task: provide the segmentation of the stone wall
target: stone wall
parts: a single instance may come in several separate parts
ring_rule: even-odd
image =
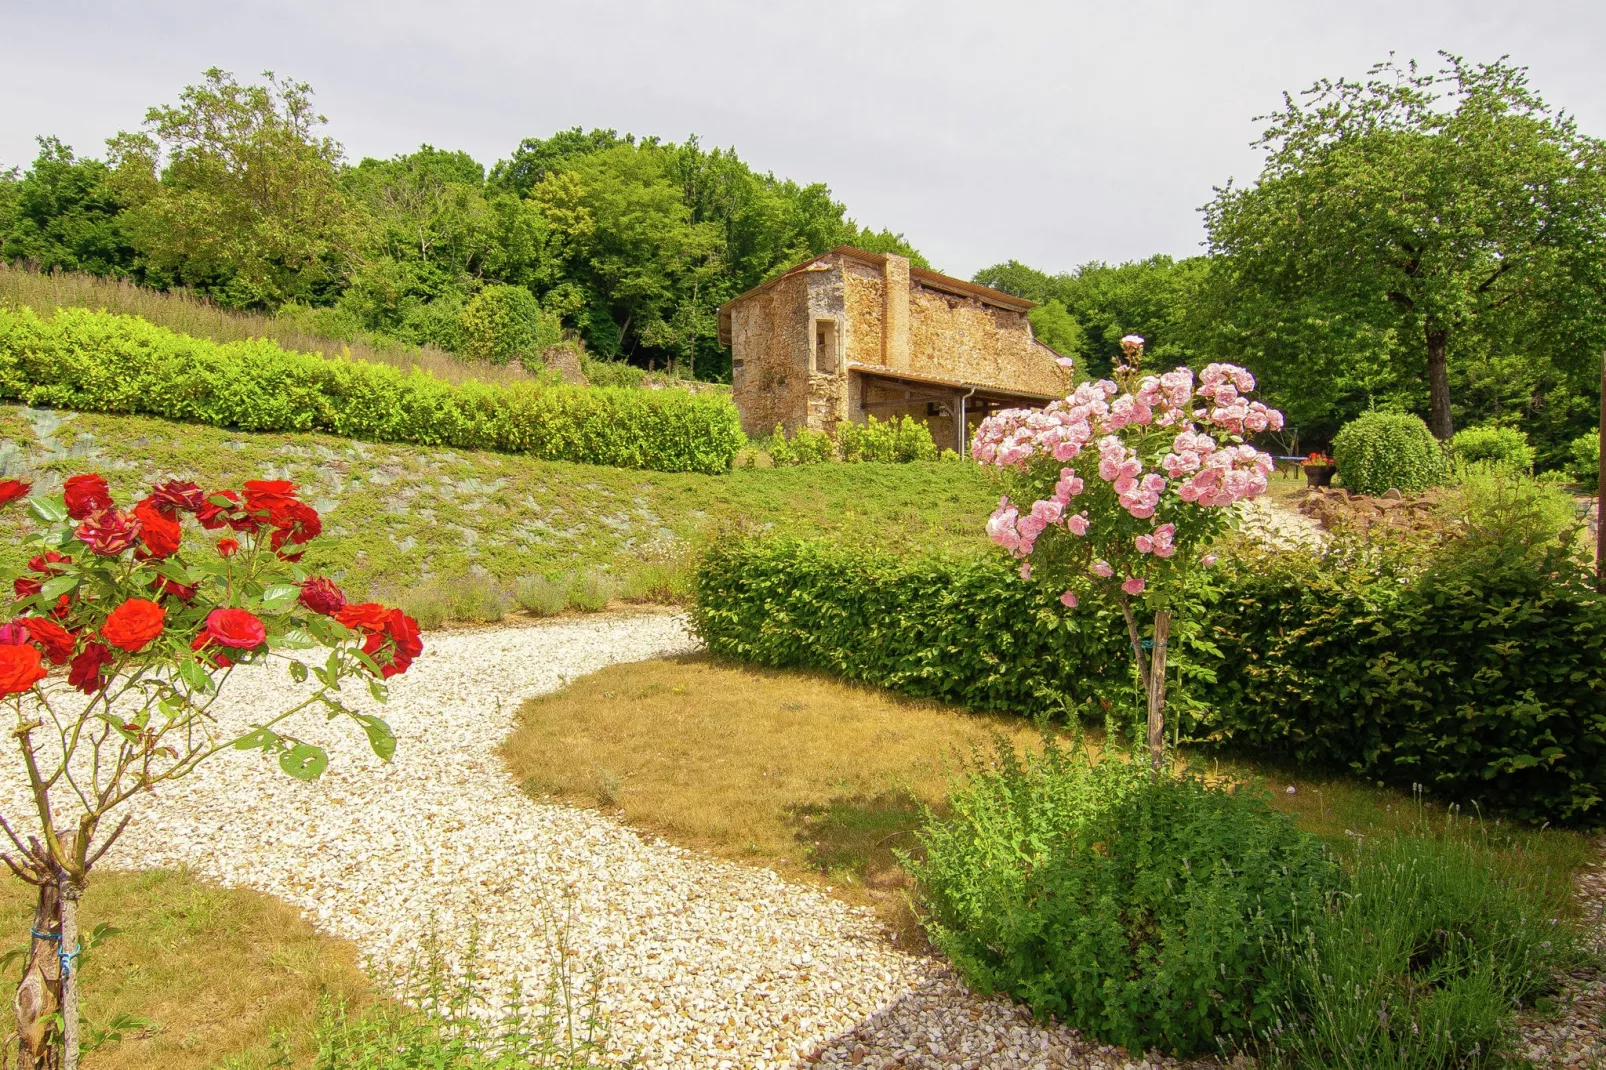
[[[731,335],[733,355],[732,396],[740,411],[743,431],[754,437],[770,434],[778,423],[793,432],[807,418],[809,383],[808,363],[811,326],[807,316],[807,294],[811,273],[802,273],[779,280],[774,286],[740,303],[731,310]]]
[[[910,294],[909,371],[915,375],[985,384],[999,389],[1053,395],[1068,389],[1068,381],[1049,350],[1034,341],[1025,314],[989,305],[978,300],[925,288],[916,281]]]

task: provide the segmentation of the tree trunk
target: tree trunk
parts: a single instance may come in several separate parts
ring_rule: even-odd
[[[62,1070],[78,1070],[80,1041],[79,1034],[79,999],[77,969],[80,948],[77,913],[80,891],[64,873],[59,883],[61,915],[60,937],[62,953],[61,962],[61,1004],[63,1039]]]
[[[56,1063],[54,1046],[49,1043],[49,1019],[61,1005],[60,948],[60,901],[58,888],[53,882],[39,886],[30,947],[22,979],[14,995],[13,1005],[19,1039],[18,1070],[54,1070]]]
[[[1596,521],[1596,556],[1597,590],[1606,594],[1606,509],[1601,508],[1606,496],[1606,350],[1602,351],[1602,367],[1600,413],[1600,424],[1598,430],[1598,443],[1600,451],[1599,475],[1600,479],[1597,488]]]
[[[1450,391],[1447,367],[1447,353],[1448,331],[1428,329],[1426,333],[1429,390],[1430,394],[1430,428],[1435,437],[1445,443],[1454,435],[1450,404]]]
[[[1153,635],[1153,649],[1148,668],[1149,677],[1146,688],[1148,701],[1147,730],[1151,766],[1156,772],[1164,767],[1164,712],[1166,681],[1165,676],[1168,640],[1171,615],[1166,611],[1157,611],[1154,618]]]

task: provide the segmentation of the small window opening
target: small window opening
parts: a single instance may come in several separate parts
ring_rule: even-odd
[[[816,320],[815,325],[814,352],[814,371],[819,374],[835,374],[837,366],[837,347],[836,324],[834,320]]]

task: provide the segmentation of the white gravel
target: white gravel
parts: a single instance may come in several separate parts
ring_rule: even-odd
[[[352,940],[377,973],[415,961],[435,931],[452,951],[479,930],[481,969],[499,991],[516,982],[538,989],[549,975],[553,912],[573,915],[567,941],[581,963],[595,963],[615,1046],[646,1068],[757,1068],[811,1065],[1018,1067],[1117,1067],[1155,1065],[1080,1041],[1074,1033],[1037,1025],[1005,1000],[973,997],[939,963],[895,950],[879,933],[873,915],[762,870],[729,863],[643,836],[596,812],[534,802],[519,791],[494,753],[521,701],[612,663],[669,656],[696,648],[680,617],[645,614],[426,636],[425,652],[383,707],[352,694],[354,706],[386,717],[400,740],[393,765],[375,759],[354,726],[308,718],[303,733],[332,752],[328,771],[312,785],[293,781],[252,754],[225,754],[145,805],[105,864],[121,867],[187,867],[202,879],[269,892],[305,910],[324,931]],[[237,670],[224,723],[244,725],[281,705],[292,684],[280,664]],[[23,785],[9,774],[0,784],[9,813],[17,813]]]

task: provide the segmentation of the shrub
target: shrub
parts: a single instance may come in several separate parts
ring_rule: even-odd
[[[535,297],[524,286],[492,285],[481,290],[463,308],[460,317],[461,352],[466,356],[500,365],[516,360],[538,365],[540,355],[546,348],[561,342],[561,327],[545,315]]]
[[[1595,430],[1580,436],[1572,441],[1569,450],[1569,458],[1568,473],[1591,492],[1597,491],[1599,487],[1600,457],[1599,431]]]
[[[1291,991],[1282,1030],[1266,1035],[1272,1065],[1433,1067],[1500,1065],[1510,1056],[1513,1010],[1551,988],[1556,970],[1579,960],[1575,926],[1557,920],[1547,908],[1545,890],[1504,871],[1497,856],[1481,840],[1439,831],[1357,842],[1343,894],[1302,933],[1291,934],[1284,953]]]
[[[1441,797],[1500,808],[1523,819],[1579,822],[1599,820],[1606,766],[1606,601],[1594,591],[1590,575],[1555,541],[1528,545],[1520,525],[1516,530],[1485,532],[1450,541],[1424,560],[1419,551],[1338,548],[1322,560],[1303,553],[1251,554],[1227,561],[1198,660],[1209,669],[1191,684],[1208,709],[1191,727],[1196,734],[1299,762],[1347,769],[1362,776],[1399,785],[1420,783]]]
[[[1154,1046],[1185,1055],[1217,1048],[1219,1039],[1269,1028],[1289,996],[1278,961],[1265,950],[1319,913],[1338,876],[1337,865],[1315,839],[1297,830],[1291,818],[1271,810],[1263,790],[1211,788],[1196,776],[1151,776],[1145,764],[1115,760],[1092,763],[1080,752],[1065,752],[1050,744],[1041,756],[1021,758],[1004,747],[990,767],[978,768],[949,799],[951,818],[929,817],[919,837],[927,858],[912,864],[930,937],[971,984],[985,991],[1001,990],[1106,1042],[1137,1051]]]
[[[587,612],[595,612],[604,608],[611,602],[618,592],[617,583],[606,573],[598,569],[585,571],[569,588],[569,601],[574,607]]]
[[[1124,644],[1116,636],[1113,611],[1086,607],[1074,615],[1019,578],[1015,568],[998,555],[975,559],[900,555],[781,537],[773,540],[723,540],[712,545],[698,568],[693,617],[697,631],[715,654],[772,667],[810,668],[916,695],[979,709],[1034,713],[1062,707],[1069,697],[1125,682]]]
[[[0,310],[0,397],[81,411],[143,414],[252,431],[320,431],[367,440],[526,453],[548,460],[566,460],[628,468],[715,473],[726,471],[744,440],[735,409],[726,398],[672,390],[650,391],[467,382],[455,386],[420,373],[406,374],[393,367],[285,351],[267,340],[219,344],[180,335],[132,317],[65,309],[46,322],[29,310]]]
[[[870,415],[863,425],[850,421],[839,422],[835,428],[837,446],[842,460],[848,462],[871,462],[900,463],[937,460],[938,452],[929,429],[924,423],[906,415],[901,418],[893,418],[883,422]]]
[[[1523,471],[1485,463],[1463,467],[1453,492],[1439,508],[1440,515],[1457,525],[1461,531],[1486,539],[1505,536],[1522,545],[1538,549],[1549,543],[1569,544],[1579,528],[1579,519],[1571,496],[1553,479],[1532,476]]]
[[[1189,597],[1210,602],[1182,616],[1211,624],[1173,636],[1173,657],[1183,664],[1181,729],[1205,743],[1241,747],[1399,784],[1421,783],[1441,797],[1502,808],[1526,819],[1578,822],[1597,820],[1606,773],[1606,602],[1556,540],[1525,544],[1520,519],[1516,531],[1467,535],[1431,552],[1337,547],[1325,560],[1303,553],[1232,555]],[[782,538],[720,541],[709,549],[698,571],[693,621],[712,653],[767,666],[809,668],[971,708],[1029,713],[1078,710],[1094,714],[1103,703],[1131,701],[1130,653],[1110,607],[1087,600],[1074,613],[1020,578],[1005,559],[908,556]]]
[[[1492,464],[1525,471],[1531,470],[1536,452],[1529,444],[1525,433],[1517,428],[1494,427],[1472,427],[1456,432],[1451,441],[1450,448],[1453,458],[1467,464]]]
[[[1412,493],[1443,484],[1449,474],[1443,448],[1420,418],[1415,415],[1368,412],[1343,427],[1334,438],[1333,453],[1339,476],[1345,487],[1358,494],[1380,495],[1391,489]]]
[[[543,617],[558,615],[568,606],[570,582],[566,579],[554,580],[541,576],[520,577],[515,584],[514,593],[515,600],[524,609],[534,615]]]

